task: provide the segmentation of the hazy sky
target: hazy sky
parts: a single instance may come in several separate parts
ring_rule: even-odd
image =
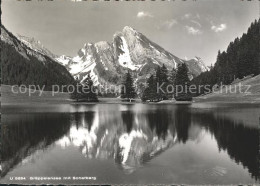
[[[50,2],[46,0],[41,1],[35,0],[30,1],[2,0],[2,21],[6,28],[13,33],[36,38],[47,48],[56,54],[63,54],[72,56],[76,56],[79,49],[83,47],[84,43],[91,42],[96,42],[104,40],[108,41],[112,41],[113,35],[116,31],[121,31],[124,26],[131,26],[173,54],[181,58],[193,58],[195,55],[201,57],[207,65],[215,62],[218,49],[222,51],[226,49],[230,41],[246,32],[252,21],[259,18],[259,1],[255,0],[251,1],[229,0],[199,0],[195,1],[191,0],[183,1],[179,0],[171,1],[158,1],[154,2],[150,1],[142,2],[135,1],[131,2],[124,1],[116,2],[95,2],[91,1],[77,2],[70,0],[57,0]]]

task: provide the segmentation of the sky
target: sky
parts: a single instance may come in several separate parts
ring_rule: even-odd
[[[83,47],[85,43],[103,41],[111,41],[115,32],[122,30],[124,26],[128,26],[132,27],[171,53],[183,59],[191,59],[198,55],[208,66],[215,63],[218,50],[224,51],[230,42],[245,33],[250,25],[254,20],[259,18],[259,14],[260,1],[254,0],[250,1],[234,0],[188,0],[184,1],[180,0],[170,1],[110,1],[108,2],[102,1],[58,0],[51,1],[43,0],[22,1],[12,0],[2,0],[2,24],[11,32],[16,35],[19,34],[24,36],[33,37],[38,40],[47,48],[55,54],[60,55],[76,56],[79,49]]]

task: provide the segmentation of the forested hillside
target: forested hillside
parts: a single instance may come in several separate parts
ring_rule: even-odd
[[[28,47],[19,40],[11,33],[1,26],[1,42],[0,40],[1,48],[1,68],[2,72],[1,74],[2,84],[11,85],[38,85],[42,87],[45,86],[45,90],[51,90],[52,85],[66,85],[74,83],[74,79],[70,74],[65,67],[53,60],[49,57],[42,54]]]
[[[248,75],[256,75],[260,74],[260,20],[255,20],[248,29],[247,33],[243,34],[241,38],[237,38],[229,44],[227,50],[222,52],[218,52],[217,60],[215,64],[210,71],[204,72],[197,77],[192,80],[192,84],[199,85],[209,85],[212,87],[216,84],[222,84],[226,85],[232,83],[235,79],[239,78],[240,79]],[[197,94],[197,95],[205,93],[203,91]]]

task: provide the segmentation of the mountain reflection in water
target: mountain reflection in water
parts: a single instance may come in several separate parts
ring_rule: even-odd
[[[102,160],[113,159],[120,169],[122,169],[126,174],[130,174],[139,168],[146,165],[146,163],[178,144],[184,144],[188,141],[198,141],[203,140],[203,136],[207,133],[211,134],[215,138],[219,151],[226,151],[232,161],[244,166],[256,181],[258,174],[258,149],[259,139],[257,126],[246,126],[241,122],[221,114],[214,109],[209,109],[193,108],[189,106],[155,105],[115,105],[66,105],[65,112],[56,112],[45,110],[38,112],[31,112],[30,109],[25,112],[15,114],[10,113],[11,109],[2,115],[2,126],[1,131],[2,139],[1,158],[2,162],[1,164],[2,168],[1,177],[3,177],[20,163],[33,157],[38,152],[52,147],[59,146],[65,149],[72,146],[77,147],[84,157],[88,159],[98,159]],[[222,170],[223,175],[226,170]]]

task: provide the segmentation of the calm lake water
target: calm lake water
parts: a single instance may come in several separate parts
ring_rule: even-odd
[[[172,183],[195,184],[218,184],[259,183],[258,149],[259,141],[259,125],[260,105],[248,104],[201,104],[183,105],[121,104],[65,105],[46,105],[38,106],[2,106],[1,149],[1,183],[56,183],[73,184],[87,183],[102,184],[131,183],[140,184],[159,183],[168,184]],[[57,177],[63,179],[58,181],[50,180],[31,181],[30,177]],[[9,180],[15,177],[23,177],[27,180],[20,181]],[[68,181],[63,177],[71,177]],[[78,180],[83,178],[91,180]]]

